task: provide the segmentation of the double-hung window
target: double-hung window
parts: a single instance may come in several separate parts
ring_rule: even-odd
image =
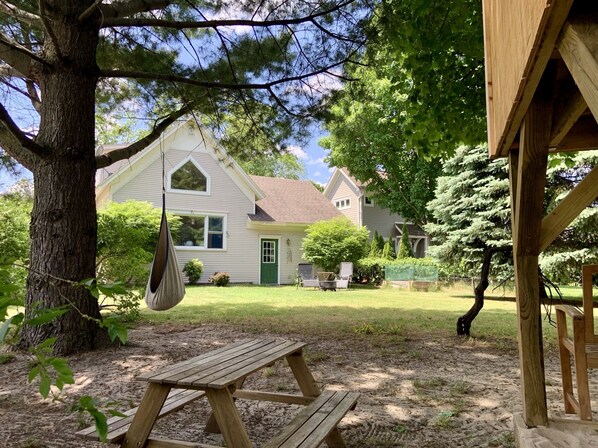
[[[214,215],[201,215],[180,215],[181,223],[177,240],[175,244],[180,247],[194,249],[225,249],[226,243],[225,238],[226,232],[225,228],[226,224],[226,217]]]

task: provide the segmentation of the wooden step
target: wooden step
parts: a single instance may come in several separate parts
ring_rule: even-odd
[[[337,425],[349,410],[353,409],[359,397],[359,393],[342,391],[325,391],[309,405],[300,412],[280,433],[265,444],[262,448],[318,448],[330,433],[335,430]]]
[[[158,419],[171,413],[179,410],[187,404],[200,398],[206,394],[202,391],[183,389],[178,389],[172,388],[159,414]],[[125,417],[117,416],[107,419],[108,427],[107,442],[118,443],[124,437],[138,409],[137,407],[123,413]],[[95,425],[87,428],[76,433],[77,435],[95,440],[99,440]]]

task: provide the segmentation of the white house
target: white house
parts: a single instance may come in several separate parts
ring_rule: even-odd
[[[391,237],[395,243],[395,249],[397,251],[402,235],[405,219],[399,215],[377,205],[372,197],[368,196],[366,186],[353,177],[346,168],[335,168],[324,190],[324,195],[337,209],[351,220],[356,226],[366,226],[370,232],[370,238],[376,230],[385,239]],[[413,251],[416,257],[424,257],[428,248],[429,238],[421,228],[413,223],[407,222],[407,227]]]
[[[166,196],[166,210],[181,217],[182,225],[176,245],[178,261],[181,268],[190,259],[196,258],[204,262],[204,272],[199,282],[207,282],[210,275],[219,270],[230,274],[231,282],[262,284],[289,284],[294,282],[297,264],[302,261],[301,243],[307,226],[315,222],[339,216],[340,212],[308,181],[248,176],[205,129],[200,129],[193,120],[180,122],[170,127],[160,139],[132,158],[97,171],[96,201],[99,207],[110,201],[121,202],[131,199],[150,202],[156,207],[162,207],[163,177]],[[118,148],[114,146],[97,149],[105,153]]]

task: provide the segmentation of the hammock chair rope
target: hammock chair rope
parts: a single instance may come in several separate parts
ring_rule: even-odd
[[[179,303],[183,298],[185,294],[184,282],[179,268],[175,250],[166,215],[166,200],[164,178],[164,153],[161,148],[162,166],[162,214],[158,241],[153,260],[146,290],[145,301],[148,307],[153,310],[160,311],[170,309]]]

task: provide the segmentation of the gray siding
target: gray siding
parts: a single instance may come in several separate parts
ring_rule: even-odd
[[[340,174],[335,182],[331,187],[328,198],[332,203],[334,205],[336,201],[340,199],[349,198],[351,203],[350,208],[339,210],[342,213],[356,225],[361,227],[363,224],[360,214],[359,199],[360,190],[355,189],[342,173]]]
[[[363,205],[362,208],[362,215],[363,225],[369,229],[371,236],[376,231],[386,239],[390,236],[394,237],[399,234],[394,225],[395,222],[403,222],[403,218],[399,215],[391,212],[387,209],[383,209],[377,206],[374,200],[374,206],[371,207]]]

